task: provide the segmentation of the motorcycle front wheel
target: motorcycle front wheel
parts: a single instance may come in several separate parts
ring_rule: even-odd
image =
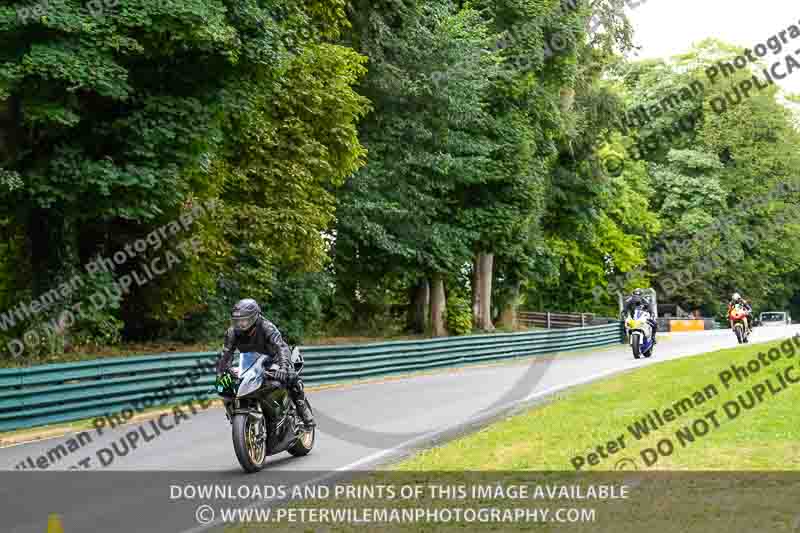
[[[266,445],[266,430],[265,419],[251,414],[238,414],[234,416],[232,427],[232,436],[235,453],[240,464],[247,473],[254,473],[263,469],[266,463],[267,454]]]
[[[734,326],[734,330],[738,343],[741,344],[744,342],[744,338],[743,327],[739,324],[738,324]]]
[[[631,344],[633,355],[635,359],[639,359],[641,355],[640,346],[640,341],[641,339],[639,334],[632,336],[631,340]]]

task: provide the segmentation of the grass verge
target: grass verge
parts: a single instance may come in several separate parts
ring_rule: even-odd
[[[580,470],[612,470],[620,459],[629,458],[646,468],[666,470],[800,470],[800,428],[796,407],[800,399],[800,384],[782,387],[776,374],[791,366],[790,377],[800,377],[794,355],[796,343],[783,341],[729,349],[663,363],[613,377],[561,395],[561,400],[510,418],[470,436],[424,452],[397,467],[403,470],[575,470],[570,460],[582,454],[587,464]],[[748,361],[774,348],[781,355],[779,360],[766,365],[739,380],[734,375],[727,388],[719,376],[724,372],[732,374],[731,365],[746,366]],[[749,404],[748,391],[759,384],[767,390],[751,410],[740,407],[741,414],[729,420],[724,405],[740,396]],[[664,438],[672,440],[674,452],[665,457],[661,455],[650,468],[643,464],[641,450],[654,447]],[[609,458],[598,457],[598,464],[590,466],[588,454],[599,446]],[[637,429],[648,415],[653,416],[658,429],[648,422],[649,434]],[[653,413],[656,409],[664,420],[672,409],[674,420],[659,424]],[[621,439],[625,446],[614,453],[608,443]],[[683,431],[681,439],[675,433],[688,426],[692,429],[693,443]],[[778,392],[773,395],[764,383],[767,378]]]

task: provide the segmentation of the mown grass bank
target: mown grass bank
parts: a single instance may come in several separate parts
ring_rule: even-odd
[[[402,470],[575,470],[571,460],[581,454],[587,462],[580,470],[613,470],[620,459],[629,457],[643,468],[670,470],[800,470],[800,416],[796,410],[800,400],[800,383],[792,385],[790,378],[800,378],[797,342],[782,341],[729,349],[663,363],[613,377],[562,395],[560,400],[503,421],[473,435],[422,453],[397,467]],[[740,408],[740,414],[731,420],[723,406],[741,395],[749,405],[748,391],[760,384],[767,389],[751,409]],[[654,447],[663,438],[671,438],[676,449],[648,468],[641,459],[641,450]],[[745,366],[762,351],[768,364],[739,380],[731,369],[731,365]],[[637,440],[636,421],[642,427],[644,418],[655,410],[662,414],[663,425],[654,417],[658,429]],[[587,455],[599,446],[603,447],[608,459],[598,458],[598,464],[590,466]],[[706,434],[702,422],[692,427],[694,442],[687,437],[684,428],[692,425],[700,417],[710,426]],[[625,446],[610,454],[608,442],[617,440],[622,435]],[[685,403],[684,398],[692,398],[699,392],[703,394],[704,402]],[[785,387],[776,375],[791,367]],[[733,375],[726,387],[719,376],[723,371]],[[667,408],[673,410],[672,422],[664,420]],[[771,361],[768,354],[771,349],[780,356],[777,361]],[[675,436],[680,429],[683,437]]]

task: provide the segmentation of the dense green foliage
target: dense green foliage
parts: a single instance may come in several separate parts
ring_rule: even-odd
[[[731,292],[740,291],[762,309],[800,305],[800,247],[797,242],[800,141],[797,118],[773,85],[733,104],[739,84],[760,70],[757,65],[711,83],[704,69],[737,50],[710,39],[678,58],[629,64],[623,56],[631,47],[632,27],[612,1],[511,0],[483,1],[203,0],[187,3],[136,0],[94,9],[77,0],[52,0],[37,6],[17,1],[0,7],[0,302],[2,349],[15,352],[12,339],[24,337],[25,350],[54,352],[134,340],[171,339],[190,343],[220,338],[233,301],[254,296],[293,343],[312,336],[430,330],[428,306],[449,304],[443,316],[450,334],[470,333],[480,302],[489,298],[490,320],[506,320],[518,304],[533,309],[616,314],[618,294],[638,286],[655,286],[661,300],[714,315]],[[682,95],[649,120],[630,121],[633,109],[662,107],[665,95]],[[442,280],[445,300],[429,288]]]
[[[468,300],[459,296],[452,296],[448,299],[447,316],[447,330],[453,335],[464,335],[469,334],[472,330],[472,318],[470,306]]]
[[[729,295],[737,290],[755,302],[757,309],[786,308],[798,290],[796,273],[800,264],[797,227],[800,156],[800,138],[791,113],[777,101],[778,92],[774,84],[743,99],[737,88],[742,81],[752,77],[752,73],[743,71],[712,83],[704,71],[720,57],[735,54],[735,49],[710,39],[672,63],[654,62],[637,66],[622,83],[621,93],[630,103],[650,105],[677,90],[692,84],[702,90],[625,139],[638,144],[638,149],[628,144],[628,158],[644,157],[654,196],[645,215],[656,215],[662,227],[650,249],[646,272],[663,300],[679,304],[688,309],[699,308],[709,317],[720,313]],[[643,150],[648,143],[656,149]],[[729,103],[721,108],[719,100]]]
[[[97,255],[107,258],[157,228],[183,217],[199,202],[213,197],[220,200],[217,208],[159,246],[138,249],[114,271],[117,278],[147,266],[186,239],[195,238],[202,246],[193,247],[163,274],[125,295],[117,305],[96,306],[108,321],[123,319],[128,338],[144,338],[168,331],[199,313],[219,318],[208,306],[218,292],[225,290],[224,308],[243,292],[267,300],[275,287],[285,286],[278,273],[318,272],[326,262],[323,232],[330,227],[335,209],[334,189],[365,161],[355,125],[369,105],[352,87],[364,73],[364,57],[335,42],[348,23],[341,1],[241,2],[237,0],[206,0],[185,4],[146,0],[107,7],[99,14],[90,13],[81,1],[48,2],[41,14],[18,16],[28,4],[18,3],[0,9],[0,84],[4,133],[0,147],[4,180],[0,195],[9,250],[2,255],[4,310],[48,291],[57,280],[69,278]],[[216,336],[225,323],[209,321],[206,336]],[[61,301],[45,314],[55,316],[68,302]]]

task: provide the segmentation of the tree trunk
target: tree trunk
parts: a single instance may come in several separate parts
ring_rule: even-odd
[[[473,329],[476,330],[480,329],[480,323],[479,319],[481,311],[481,299],[480,282],[479,284],[481,266],[480,255],[476,253],[473,257],[473,269],[471,281],[472,295],[472,319]]]
[[[410,286],[408,289],[408,303],[406,313],[406,324],[405,331],[413,334],[416,330],[415,317],[415,298],[418,287],[418,283]]]
[[[492,281],[493,265],[494,255],[491,253],[481,252],[474,258],[475,269],[473,286],[476,290],[473,291],[473,301],[474,323],[477,329],[488,331],[493,330],[491,307]]]
[[[575,97],[575,93],[574,89],[565,86],[561,88],[560,94],[561,102],[561,108],[562,112],[566,113],[572,110],[574,102]]]
[[[512,293],[508,302],[502,312],[500,318],[500,322],[506,327],[511,329],[512,331],[516,329],[517,325],[517,310],[519,299],[520,283],[515,283]]]
[[[31,286],[34,297],[38,298],[79,272],[77,237],[77,225],[64,218],[45,209],[33,209],[29,216],[26,228],[31,269]],[[62,315],[57,312],[66,302],[58,298],[52,298],[54,303],[41,308],[36,319],[47,322],[57,321],[61,327],[46,330],[46,336],[42,347],[49,346],[50,350],[59,352],[71,350],[71,341],[72,335],[68,327],[67,317],[62,320]]]
[[[13,96],[0,103],[0,164],[4,164],[16,161],[24,132],[21,128],[21,120],[20,103],[19,98]]]
[[[430,311],[430,317],[432,328],[432,333],[434,337],[442,337],[447,335],[446,322],[446,302],[443,279],[441,275],[434,275],[431,280]]]
[[[420,279],[409,291],[409,302],[407,328],[410,332],[417,333],[424,333],[426,326],[426,309],[429,303],[429,295],[430,291],[428,282],[424,279]]]
[[[32,269],[32,286],[33,294],[37,297],[57,285],[59,281],[78,270],[76,225],[70,223],[64,218],[45,209],[35,209],[29,215],[27,231]]]
[[[420,322],[420,333],[424,333],[428,325],[429,319],[429,310],[431,295],[430,285],[427,279],[422,279],[423,287],[418,296],[421,297],[417,303]]]

